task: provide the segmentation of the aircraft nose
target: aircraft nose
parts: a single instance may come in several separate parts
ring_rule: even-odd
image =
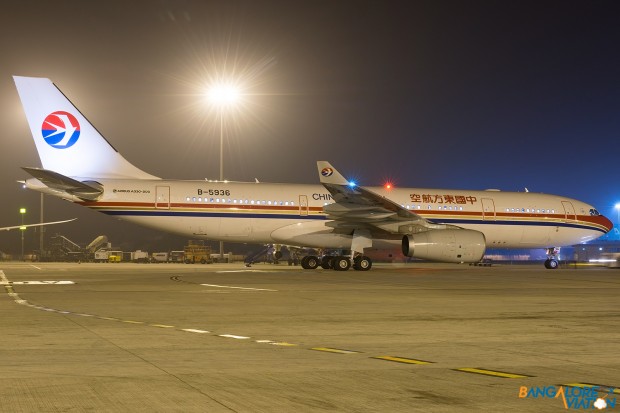
[[[613,228],[614,225],[613,224],[607,217],[603,216],[601,216],[601,224],[606,228],[606,232],[610,232]]]

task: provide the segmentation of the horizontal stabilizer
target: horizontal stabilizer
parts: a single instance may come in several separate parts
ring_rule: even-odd
[[[103,193],[103,186],[96,182],[91,181],[81,182],[63,175],[56,172],[44,169],[27,167],[23,167],[21,168],[50,188],[68,193],[81,199],[92,201],[97,200]]]

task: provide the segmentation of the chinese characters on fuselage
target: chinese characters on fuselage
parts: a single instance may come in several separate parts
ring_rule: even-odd
[[[410,195],[411,202],[416,203],[439,204],[473,204],[477,202],[477,198],[473,196],[456,195],[436,194],[418,194],[414,193]]]

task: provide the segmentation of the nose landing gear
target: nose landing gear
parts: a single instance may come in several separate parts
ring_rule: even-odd
[[[548,257],[544,264],[545,268],[550,269],[557,269],[559,265],[557,258],[559,254],[560,250],[560,248],[556,247],[552,247],[547,249],[547,255]]]

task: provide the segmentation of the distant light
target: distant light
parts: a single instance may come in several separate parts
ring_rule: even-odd
[[[25,226],[20,226],[20,228],[18,229],[22,230],[22,231],[27,229],[27,227]]]
[[[350,186],[348,187],[354,187],[356,186],[356,182],[354,181],[349,181],[348,185]]]
[[[21,213],[19,214],[25,214],[26,212],[26,208],[20,208],[19,212]]]
[[[384,185],[385,189],[389,190],[392,189],[393,185],[389,182]]]
[[[239,100],[241,95],[239,87],[229,83],[219,83],[214,85],[209,89],[208,93],[208,97],[211,102],[215,104],[220,106],[233,105]]]
[[[616,209],[620,209],[620,203],[616,203],[614,207]]]

